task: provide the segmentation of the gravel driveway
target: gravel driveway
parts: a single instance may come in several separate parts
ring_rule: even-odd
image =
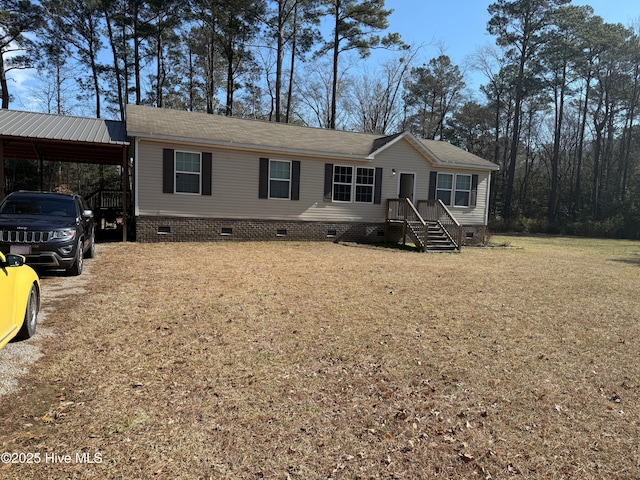
[[[55,335],[54,330],[47,328],[46,320],[48,311],[51,307],[51,300],[58,300],[68,297],[85,293],[85,286],[92,276],[91,271],[92,267],[91,262],[85,262],[83,274],[79,276],[68,277],[62,272],[39,272],[41,283],[41,308],[38,318],[38,323],[36,334],[27,341],[12,341],[0,350],[0,396],[16,391],[19,387],[19,379],[31,366],[35,362],[43,356],[41,349],[42,340]]]

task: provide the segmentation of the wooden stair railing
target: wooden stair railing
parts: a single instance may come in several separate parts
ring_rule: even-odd
[[[122,200],[123,192],[120,190],[96,190],[86,197],[87,204],[92,210],[96,211],[102,209],[107,209],[111,208],[122,209]],[[130,207],[131,196],[131,192],[127,190],[127,206]]]
[[[461,250],[463,230],[462,227],[447,207],[439,200],[419,200],[417,204],[417,210],[427,222],[436,222],[442,229],[454,245],[457,251]]]
[[[386,222],[387,228],[390,223],[402,223],[402,244],[406,245],[407,236],[409,236],[418,249],[426,252],[428,240],[428,225],[410,200],[405,197],[400,199],[387,199],[387,209]]]

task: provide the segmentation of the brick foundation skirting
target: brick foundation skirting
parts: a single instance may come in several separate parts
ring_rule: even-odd
[[[463,231],[463,245],[478,245],[486,243],[487,228],[483,225],[462,225]]]
[[[384,223],[316,222],[266,220],[222,219],[175,217],[136,217],[136,241],[146,242],[251,241],[284,240],[297,241],[342,241],[366,243],[384,243]],[[486,227],[481,225],[464,225],[463,230],[463,245],[471,245],[484,243],[486,239]]]
[[[136,240],[140,242],[237,241],[255,241],[278,240],[303,241],[344,241],[368,243],[384,242],[384,223],[343,223],[261,220],[219,219],[172,217],[136,217]]]

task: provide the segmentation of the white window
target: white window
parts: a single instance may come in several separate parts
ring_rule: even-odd
[[[437,177],[436,192],[436,199],[440,200],[447,206],[455,206],[466,207],[470,206],[471,193],[472,187],[472,175],[438,173]]]
[[[448,174],[438,173],[437,178],[436,195],[436,199],[441,200],[446,206],[451,206],[451,202],[453,190],[453,174]]]
[[[375,168],[371,168],[357,167],[356,171],[355,196],[355,202],[369,203],[373,203],[374,197]]]
[[[201,154],[199,153],[175,151],[175,193],[200,194],[201,176]]]
[[[338,202],[374,203],[375,169],[364,167],[356,167],[354,176],[354,167],[335,165],[333,179],[333,201]]]
[[[286,161],[270,160],[269,165],[269,198],[276,199],[289,199],[291,190],[291,161]]]
[[[334,165],[333,188],[333,201],[340,202],[351,202],[351,196],[353,180],[353,167],[349,166],[344,166]]]
[[[458,174],[456,177],[455,194],[454,205],[457,206],[465,206],[465,207],[470,205],[470,201],[472,185],[472,179],[471,175],[462,175]]]

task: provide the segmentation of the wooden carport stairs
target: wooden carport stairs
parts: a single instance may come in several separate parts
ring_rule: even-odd
[[[408,199],[389,199],[388,204],[385,234],[386,241],[396,241],[406,245],[407,239],[416,246],[417,250],[432,252],[453,252],[460,251],[461,245],[462,230],[460,225],[451,214],[441,201],[418,201],[418,208]]]

